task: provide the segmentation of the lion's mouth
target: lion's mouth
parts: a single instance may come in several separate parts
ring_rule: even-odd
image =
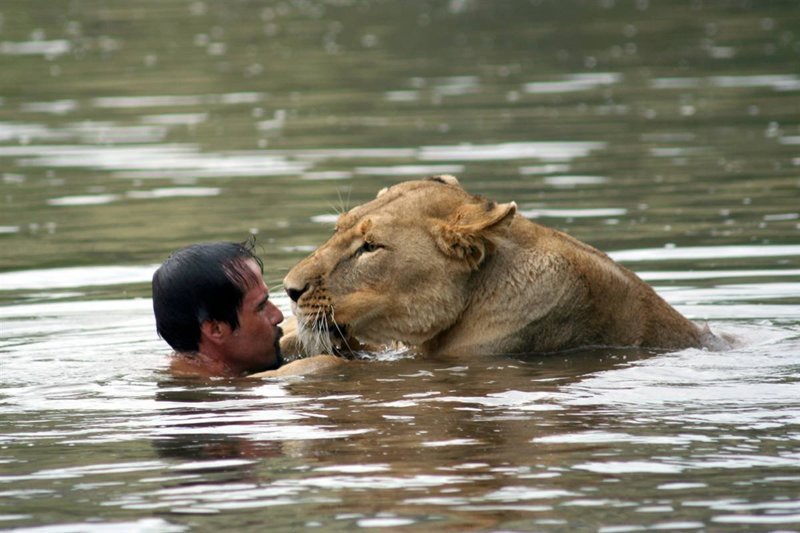
[[[336,322],[331,316],[318,315],[314,317],[298,318],[298,337],[306,355],[329,354],[347,356],[352,354],[359,349],[360,344],[351,337],[347,325]]]

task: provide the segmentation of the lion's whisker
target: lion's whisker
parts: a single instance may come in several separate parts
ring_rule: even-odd
[[[344,333],[339,326],[335,319],[335,309],[331,306],[331,320],[335,328],[347,349],[349,353],[353,353],[353,349],[350,346]]]
[[[337,195],[339,200],[340,208],[336,210],[337,214],[341,215],[347,212],[349,207],[350,199],[352,191],[352,187],[347,187],[347,200],[343,199],[342,194],[342,189],[337,187]]]
[[[347,212],[349,210],[349,206],[351,198],[352,190],[352,186],[351,186],[347,188],[347,198],[345,202],[344,202],[342,206],[343,212]],[[341,194],[340,196],[340,203],[341,201]]]
[[[328,319],[327,314],[321,313],[322,322],[319,334],[319,339],[321,346],[324,350],[324,353],[332,353],[333,349],[329,334]]]
[[[303,320],[303,327],[299,331],[299,336],[301,345],[306,355],[315,355],[321,353],[332,353],[332,344],[330,338],[328,326],[328,318],[322,309],[317,309],[307,322]]]
[[[329,208],[338,216],[339,216],[344,213],[342,212],[333,204],[329,202],[327,202]]]

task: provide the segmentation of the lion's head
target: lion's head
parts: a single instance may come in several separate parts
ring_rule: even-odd
[[[470,297],[469,278],[485,260],[514,216],[517,207],[514,203],[500,204],[466,193],[453,176],[435,176],[419,181],[404,182],[378,192],[378,197],[339,216],[333,236],[288,273],[284,282],[298,320],[298,336],[308,352],[331,352],[330,336],[344,338],[353,337],[363,342],[383,344],[396,341],[411,345],[421,345],[456,323]]]

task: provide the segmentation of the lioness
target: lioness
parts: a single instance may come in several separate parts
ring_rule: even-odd
[[[339,216],[333,237],[291,270],[283,281],[297,319],[299,340],[310,353],[331,352],[330,336],[380,344],[399,341],[426,355],[450,355],[544,353],[589,346],[638,346],[673,350],[704,345],[716,339],[707,329],[699,327],[681,315],[636,275],[596,249],[565,234],[530,221],[516,213],[515,202],[500,204],[467,193],[454,176],[443,175],[398,184],[379,192],[376,199]]]

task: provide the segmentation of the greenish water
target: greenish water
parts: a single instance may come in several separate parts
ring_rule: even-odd
[[[800,6],[797,2],[693,1],[328,1],[249,2],[4,0],[0,8],[0,527],[49,531],[136,531],[346,529],[623,531],[646,530],[800,530],[800,76]],[[516,201],[524,215],[591,243],[638,272],[683,313],[741,337],[744,346],[723,354],[693,351],[656,355],[627,351],[589,351],[554,358],[428,361],[393,353],[343,369],[341,374],[286,383],[200,383],[170,380],[163,373],[168,347],[154,335],[148,284],[154,267],[178,246],[205,240],[241,240],[256,232],[267,267],[266,280],[277,289],[284,273],[330,234],[335,212],[367,200],[388,183],[435,173],[455,173],[467,189],[500,201]]]

